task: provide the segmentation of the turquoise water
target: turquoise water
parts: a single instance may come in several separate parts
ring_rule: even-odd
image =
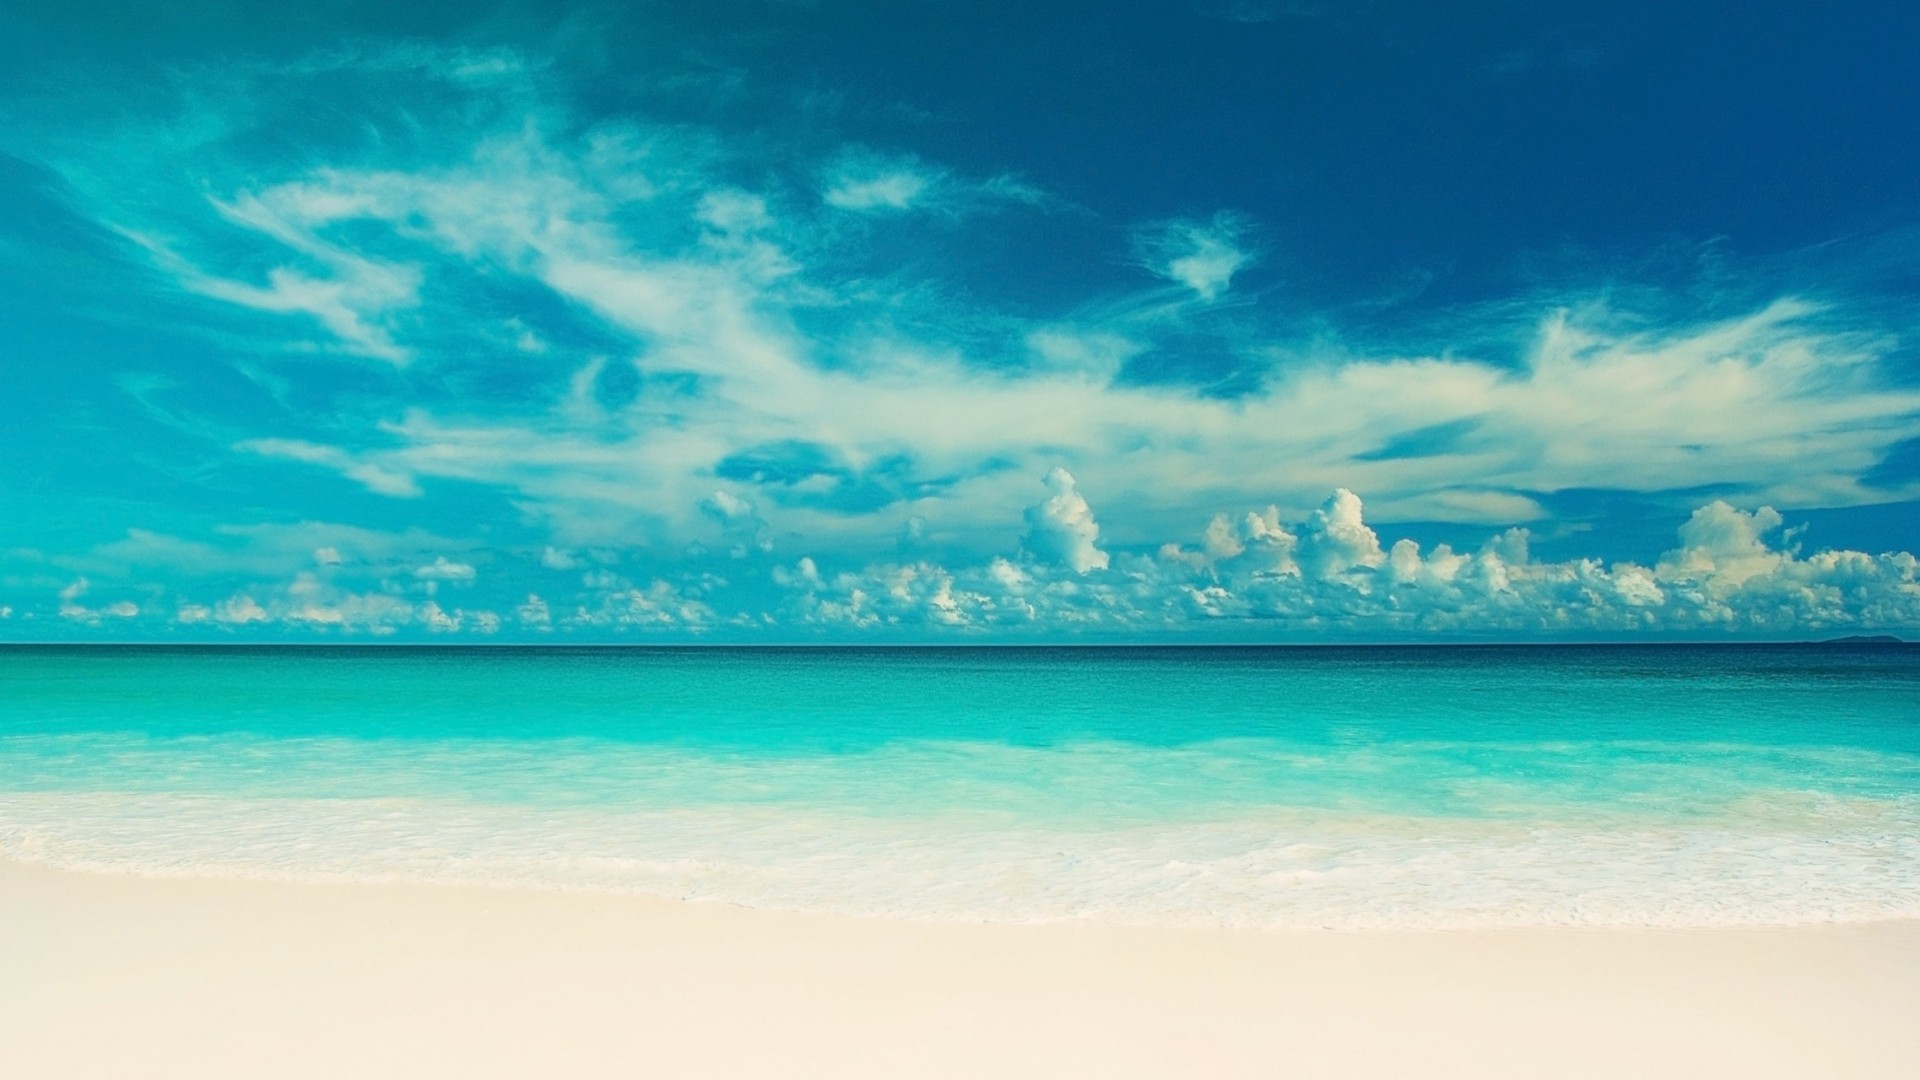
[[[1223,649],[0,649],[0,857],[94,870],[332,880],[422,880],[637,892],[781,908],[930,919],[1067,920],[1260,926],[1709,925],[1920,917],[1920,647],[1657,646],[1651,647]]]

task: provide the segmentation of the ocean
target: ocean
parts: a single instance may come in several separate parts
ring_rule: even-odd
[[[1054,921],[1292,928],[1773,925],[1920,917],[1920,646],[1637,646],[1222,648],[824,648],[0,647],[0,858],[92,871],[333,881],[418,881],[637,893],[781,909],[933,920]]]

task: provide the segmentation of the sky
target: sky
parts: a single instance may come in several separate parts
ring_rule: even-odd
[[[0,640],[655,642],[1255,642],[1797,639],[1920,629],[1920,65],[1920,11],[1890,0],[1820,4],[1168,0],[1156,3],[727,0],[687,3],[0,3],[0,605]]]

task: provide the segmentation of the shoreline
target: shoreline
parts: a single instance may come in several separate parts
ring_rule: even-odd
[[[316,884],[95,874],[0,862],[0,1070],[11,1076],[944,1076],[1912,1076],[1920,1063],[1920,920],[1781,928],[1277,931],[1050,924],[925,923],[777,912],[634,896],[419,884]]]

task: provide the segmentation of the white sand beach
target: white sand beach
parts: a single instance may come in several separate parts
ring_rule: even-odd
[[[422,886],[323,885],[104,876],[0,863],[0,1076],[66,1077],[1404,1077],[1912,1077],[1920,1069],[1920,923],[1713,931],[1239,932],[1058,925],[937,925],[806,916],[628,897]]]

